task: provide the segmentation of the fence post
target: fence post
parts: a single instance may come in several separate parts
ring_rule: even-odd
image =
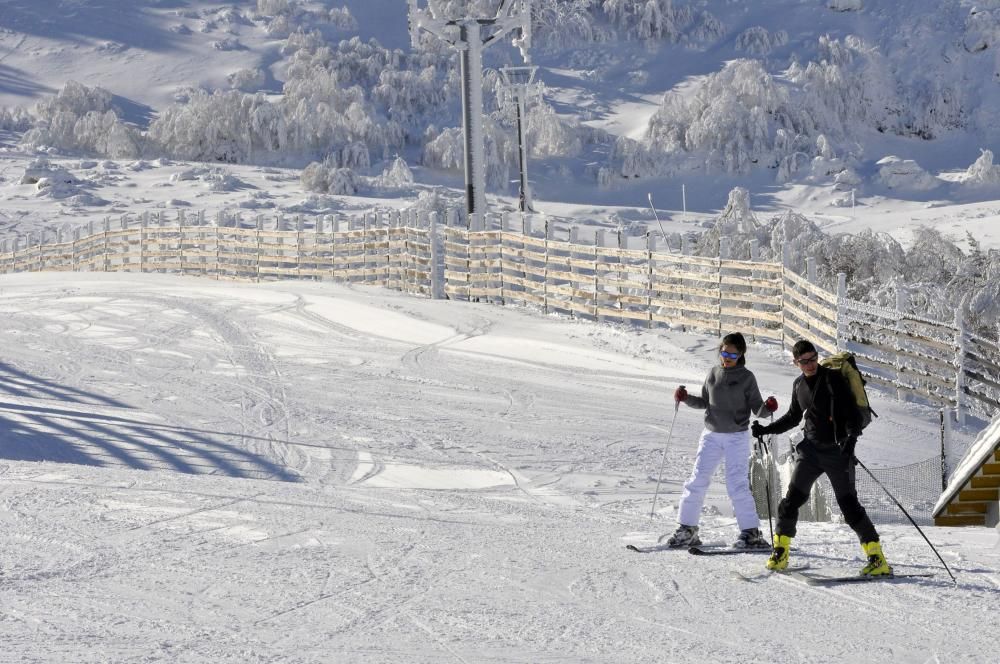
[[[443,274],[443,266],[439,265],[441,257],[438,246],[437,240],[439,215],[436,211],[432,211],[428,214],[429,228],[430,258],[430,287],[432,299],[442,299],[441,294],[441,277]]]
[[[949,443],[951,418],[950,414],[946,408],[941,408],[939,412],[940,422],[940,435],[941,475],[942,492],[947,489],[948,470],[947,463],[947,458]]]
[[[107,272],[110,268],[109,244],[110,222],[110,217],[105,217],[103,226],[104,246],[103,267],[103,271]]]
[[[593,315],[599,323],[602,319],[599,313],[600,304],[599,299],[599,290],[600,290],[598,265],[599,263],[599,256],[598,249],[603,246],[603,240],[604,230],[597,230],[594,235],[593,273],[594,272],[593,282],[594,286],[592,301],[593,307]]]
[[[837,351],[846,349],[848,340],[847,305],[847,298],[846,273],[840,272],[837,276],[837,284],[836,331],[837,333],[835,342]]]
[[[647,262],[647,325],[648,329],[653,329],[652,293],[653,294],[653,255],[656,239],[651,232],[647,231],[646,236]]]
[[[622,284],[624,280],[625,272],[623,269],[623,263],[625,254],[624,252],[628,247],[628,237],[623,235],[622,229],[618,229],[616,233],[617,237],[618,254],[617,259],[617,283],[616,285],[618,310],[622,311],[626,308],[622,298],[626,295],[625,290]],[[619,318],[623,324],[626,320],[625,316],[619,315]]]
[[[963,310],[960,305],[955,312],[955,320],[956,336],[955,340],[956,346],[956,390],[955,394],[956,408],[956,418],[959,425],[964,427],[966,414],[965,401],[965,375],[964,371],[966,347],[965,340],[965,326]]]
[[[261,279],[262,245],[262,235],[264,224],[264,218],[261,214],[257,219],[255,225],[255,270],[254,268],[255,283],[259,283]]]
[[[568,251],[571,261],[568,267],[570,273],[572,277],[570,281],[571,285],[569,299],[570,302],[575,305],[577,299],[575,293],[577,289],[577,282],[576,275],[577,269],[573,263],[575,252],[574,247],[580,243],[579,234],[580,228],[577,226],[572,226],[569,230],[568,240],[569,242]],[[570,309],[570,318],[577,318],[577,313],[575,307]]]
[[[216,218],[216,224],[214,225],[215,239],[215,251],[214,272],[216,280],[219,280],[221,276],[221,245],[223,236],[222,227],[223,229],[224,217],[223,212],[220,210]]]
[[[79,258],[78,245],[81,235],[81,228],[77,226],[73,231],[72,259],[73,271],[75,272],[79,270]]]
[[[902,375],[905,370],[905,364],[900,353],[902,349],[903,339],[905,335],[905,330],[903,320],[904,313],[908,306],[908,294],[904,287],[897,287],[895,303],[896,316],[895,333],[895,345],[896,355],[895,362],[897,397],[898,400],[903,400],[902,383]]]
[[[782,267],[781,276],[781,338],[782,350],[788,346],[787,342],[785,318],[785,310],[787,281],[785,273],[789,268],[791,253],[791,249],[786,237],[782,245],[781,263]]]
[[[548,275],[549,263],[549,243],[553,238],[555,230],[548,217],[543,217],[544,227],[544,244],[543,248],[544,252],[543,275],[543,313],[549,313],[548,300],[548,291],[549,279]]]
[[[718,336],[721,337],[724,329],[723,322],[723,272],[722,261],[730,258],[730,238],[726,236],[722,236],[719,240],[719,262],[717,279],[718,295],[718,312],[717,316],[718,326]]]

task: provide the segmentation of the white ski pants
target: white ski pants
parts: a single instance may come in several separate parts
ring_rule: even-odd
[[[699,524],[702,506],[713,474],[724,458],[727,491],[740,529],[758,528],[760,524],[749,483],[750,432],[746,431],[731,433],[713,432],[705,429],[701,435],[693,472],[684,485],[679,507],[679,524],[694,526]]]

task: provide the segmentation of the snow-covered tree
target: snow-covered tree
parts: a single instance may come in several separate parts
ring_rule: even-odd
[[[36,121],[34,127],[23,135],[22,143],[30,147],[53,146],[72,152],[97,154],[114,158],[134,158],[140,155],[141,140],[138,130],[122,121],[113,103],[113,96],[109,91],[99,87],[89,87],[70,80],[59,93],[38,103],[35,109]]]
[[[231,87],[234,89],[246,92],[254,92],[260,89],[266,81],[266,75],[264,71],[258,68],[252,69],[241,69],[229,75],[227,79]]]
[[[335,195],[354,195],[357,190],[357,178],[353,170],[349,168],[341,168],[329,162],[313,162],[302,171],[301,180],[303,187],[306,191]]]
[[[33,123],[33,119],[29,113],[22,107],[14,107],[12,108],[0,107],[0,130],[20,132],[23,132],[29,129]]]

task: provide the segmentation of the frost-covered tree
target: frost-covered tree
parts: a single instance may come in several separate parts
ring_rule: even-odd
[[[966,171],[966,177],[963,183],[974,187],[987,186],[995,186],[1000,184],[1000,166],[994,165],[994,156],[992,151],[987,149],[983,149],[980,156]]]
[[[920,226],[913,233],[913,241],[906,254],[905,267],[907,279],[912,282],[947,283],[957,272],[965,257],[962,251],[938,230],[927,226]]]
[[[404,159],[397,155],[389,166],[380,175],[376,177],[374,183],[377,188],[390,190],[401,189],[412,186],[414,181],[412,172]]]
[[[353,170],[349,168],[341,168],[330,162],[313,162],[303,169],[301,176],[301,182],[305,191],[335,195],[354,195],[357,190],[357,178]]]
[[[773,49],[788,44],[788,32],[780,30],[773,33],[760,26],[751,26],[737,36],[735,45],[736,49],[752,56],[768,55]]]
[[[596,20],[594,13],[595,7],[599,5],[601,0],[534,0],[532,4],[532,24],[533,44],[538,45],[545,49],[553,49],[562,48],[581,43],[603,42],[611,39],[611,32],[603,23]]]
[[[38,103],[35,109],[36,123],[23,137],[22,143],[30,147],[53,146],[72,152],[96,154],[114,158],[134,158],[140,155],[141,139],[138,130],[122,121],[113,103],[113,96],[109,91],[99,87],[89,87],[70,80],[59,93]]]
[[[724,27],[721,21],[709,12],[695,9],[693,3],[670,0],[603,0],[602,9],[611,22],[629,38],[645,40],[657,39],[671,42],[702,43],[718,39],[724,32]]]
[[[257,0],[256,5],[258,13],[268,16],[276,16],[291,13],[296,3],[294,0]]]
[[[29,113],[23,107],[14,107],[12,108],[0,107],[0,130],[8,131],[23,132],[28,130],[33,123],[33,119]]]
[[[263,86],[266,81],[266,75],[264,71],[258,68],[253,69],[241,69],[229,75],[227,79],[231,87],[234,89],[246,92],[253,92],[258,90]]]
[[[707,169],[732,173],[748,173],[752,166],[762,161],[771,166],[776,160],[771,153],[775,139],[774,127],[784,128],[793,134],[798,134],[802,123],[789,107],[787,92],[766,71],[759,61],[743,59],[729,62],[722,71],[708,77],[692,96],[684,96],[674,91],[667,94],[661,107],[650,121],[647,135],[651,151],[666,153],[687,152],[700,154]]]

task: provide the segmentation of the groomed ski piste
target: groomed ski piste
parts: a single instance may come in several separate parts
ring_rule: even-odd
[[[678,384],[698,385],[716,358],[714,337],[661,330],[628,329],[496,306],[421,299],[377,288],[320,283],[238,284],[166,275],[30,274],[0,277],[0,662],[749,662],[994,662],[1000,599],[1000,551],[996,529],[924,528],[958,578],[955,585],[910,524],[880,526],[885,552],[898,573],[934,575],[823,588],[763,572],[764,556],[696,556],[674,551],[636,554],[625,545],[649,546],[674,528],[679,490],[691,467],[703,413],[681,407],[669,442],[656,515],[649,514]],[[880,419],[866,431],[857,452],[869,467],[896,466],[934,456],[939,444],[937,410],[871,393]],[[791,561],[825,577],[853,574],[864,564],[857,540],[844,524],[802,522]],[[785,407],[795,370],[776,345],[751,344],[748,361],[762,388]],[[701,524],[704,544],[730,544],[738,533],[721,482],[714,482]],[[743,583],[734,572],[760,577]]]

